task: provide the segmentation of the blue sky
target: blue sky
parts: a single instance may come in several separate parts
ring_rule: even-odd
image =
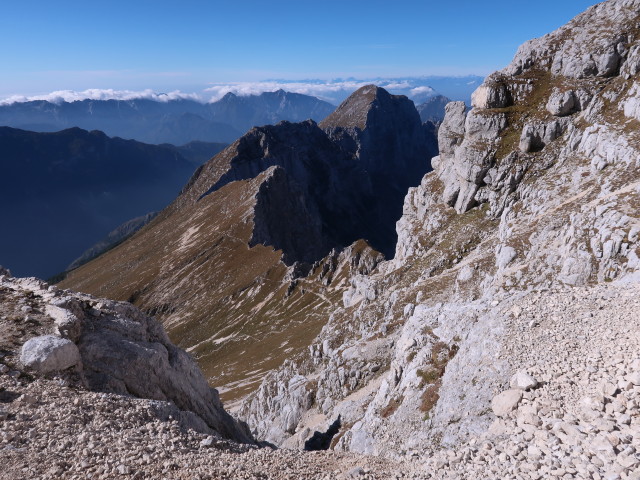
[[[250,82],[269,79],[311,79],[393,77],[428,75],[485,75],[506,65],[512,58],[519,44],[557,28],[595,2],[591,0],[539,0],[534,3],[517,0],[471,1],[431,1],[327,0],[320,2],[277,0],[269,1],[161,1],[135,0],[53,1],[15,0],[3,3],[0,27],[0,98],[14,94],[33,95],[64,89],[79,90],[95,88],[201,91],[211,83],[228,82]]]

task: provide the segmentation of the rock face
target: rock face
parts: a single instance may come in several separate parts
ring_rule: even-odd
[[[239,410],[257,436],[280,445],[301,446],[317,432],[325,432],[339,419],[342,425],[332,448],[396,457],[432,455],[428,449],[449,448],[427,464],[434,470],[446,464],[451,476],[514,478],[523,472],[540,470],[543,477],[555,475],[565,454],[576,471],[632,473],[618,462],[621,450],[608,450],[595,467],[581,456],[597,437],[597,431],[576,420],[579,398],[597,389],[601,380],[609,385],[602,407],[613,403],[622,370],[629,372],[637,354],[639,324],[631,319],[640,266],[639,172],[640,140],[638,136],[636,60],[640,1],[615,0],[596,5],[557,31],[524,45],[508,68],[489,76],[474,96],[471,111],[461,102],[449,103],[439,133],[439,155],[432,160],[434,171],[425,175],[418,187],[410,188],[397,226],[398,238],[394,260],[380,263],[372,274],[352,276],[341,308],[336,308],[306,354],[288,362],[265,378],[258,391],[248,396]],[[602,428],[629,443],[638,433],[637,425],[628,426],[617,404],[604,411]],[[522,399],[495,406],[505,420],[496,421],[491,401],[508,388],[511,376],[525,370],[538,384],[518,374],[508,396]],[[594,367],[589,359],[609,357],[626,335],[630,340],[622,342],[624,368]],[[580,451],[553,418],[581,427]],[[499,452],[478,451],[478,444],[498,434]],[[532,438],[543,438],[530,453],[540,464],[528,462],[525,451]],[[557,430],[557,441],[541,431]],[[556,442],[558,450],[546,448],[544,441]]]
[[[125,242],[95,260],[71,272],[61,284],[101,296],[130,301],[163,320],[171,337],[198,356],[211,382],[221,386],[226,399],[235,399],[251,390],[266,372],[281,365],[284,359],[305,350],[326,322],[328,312],[341,302],[352,275],[368,273],[379,262],[380,252],[392,257],[397,237],[394,226],[402,214],[402,204],[408,187],[417,185],[430,168],[429,159],[435,151],[434,130],[424,126],[411,100],[368,85],[356,92],[319,125],[312,121],[256,127],[196,171],[177,199],[149,224]],[[255,347],[246,352],[245,341],[257,341]]]
[[[21,347],[20,364],[39,375],[59,373],[69,369],[80,378],[81,383],[91,390],[169,402],[186,425],[203,431],[213,431],[225,438],[241,442],[253,442],[246,426],[232,418],[223,408],[216,390],[210,387],[192,357],[171,343],[161,325],[128,303],[115,302],[59,290],[35,279],[21,279],[5,278],[0,281],[4,309],[16,304],[26,295],[32,300],[22,308],[33,317],[32,322],[39,325],[48,325],[52,333],[29,338]]]

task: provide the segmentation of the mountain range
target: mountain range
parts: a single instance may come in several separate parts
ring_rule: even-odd
[[[37,133],[0,126],[0,176],[3,180],[3,187],[0,193],[0,223],[6,226],[0,239],[1,261],[17,274],[39,276],[45,278],[61,272],[86,249],[103,238],[117,226],[135,217],[162,209],[174,198],[205,156],[209,158],[225,146],[218,144],[192,144],[182,147],[148,145],[131,140],[107,137],[104,133],[73,128],[54,133]]]
[[[95,130],[89,135],[85,129],[73,128],[54,134],[21,131],[6,127],[0,139],[0,147],[4,153],[2,174],[13,185],[6,192],[10,199],[1,218],[11,222],[15,235],[28,234],[27,225],[42,225],[46,232],[56,231],[55,238],[40,244],[49,248],[49,256],[42,247],[37,255],[26,254],[32,248],[10,240],[13,246],[4,250],[4,262],[18,274],[28,274],[48,277],[62,272],[65,266],[75,267],[124,238],[123,233],[132,234],[131,226],[141,224],[131,219],[163,208],[192,171],[222,149],[225,145],[194,140],[179,147],[164,142],[156,149],[159,165],[151,166],[152,147],[114,139],[112,143],[119,147],[96,145],[98,141],[110,143]],[[217,102],[207,105],[187,100],[174,100],[166,103],[150,100],[114,101],[85,101],[57,104],[42,101],[0,106],[0,115],[22,112],[18,117],[23,119],[34,113],[55,120],[57,125],[88,122],[92,125],[117,126],[116,131],[140,132],[146,138],[159,132],[152,126],[162,124],[168,134],[156,138],[180,140],[199,136],[200,126],[208,132],[214,132],[214,127],[200,125],[201,116],[191,113],[175,116],[181,110],[198,109],[212,120],[223,119],[239,129],[260,123],[275,123],[282,117],[304,119],[310,116],[325,117],[330,105],[311,97],[279,91],[256,96],[240,97],[230,93]],[[419,108],[428,120],[441,121],[444,115],[442,96],[436,96]],[[138,162],[150,168],[132,168],[126,163],[136,156],[138,150],[143,151]],[[164,164],[167,150],[173,151],[178,165],[169,168]],[[127,183],[137,187],[128,189],[129,196],[116,200],[115,192],[122,190]],[[387,235],[387,243],[394,232],[375,229],[366,236]],[[66,210],[69,215],[64,221],[45,212]],[[71,173],[75,168],[83,177],[83,183],[77,189],[73,186],[81,177]],[[59,184],[56,188],[46,184],[51,173]],[[61,193],[67,191],[86,192],[80,197]],[[351,221],[371,224],[371,219],[363,217]],[[69,197],[64,203],[56,204],[63,196]],[[121,182],[120,176],[127,174],[127,182]],[[138,196],[146,200],[129,202]],[[392,249],[390,244],[385,247],[388,255]],[[159,185],[157,175],[165,179]],[[45,227],[42,222],[54,222]],[[123,222],[128,222],[121,228],[117,226]]]
[[[305,348],[317,329],[325,307],[339,300],[327,288],[328,279],[352,271],[368,271],[386,255],[393,255],[396,240],[395,223],[402,215],[402,201],[408,187],[415,186],[430,168],[429,160],[436,152],[435,130],[423,124],[413,103],[404,96],[393,96],[376,86],[361,87],[320,124],[310,121],[254,128],[199,169],[175,201],[132,238],[93,261],[70,272],[61,285],[132,302],[163,319],[171,337],[200,358],[205,371],[227,399],[248,391],[265,372],[282,362],[287,355]],[[238,362],[237,353],[250,338],[259,343],[246,356],[246,361]],[[341,252],[346,246],[351,255],[337,272]],[[306,283],[299,280],[311,272],[325,279]]]
[[[154,144],[169,143],[175,145],[181,145],[195,141],[231,143],[253,126],[275,123],[282,120],[299,121],[310,119],[321,120],[334,110],[334,106],[314,97],[281,91],[241,97],[230,93],[217,102],[205,103],[187,99],[177,99],[161,101],[147,99],[117,100],[84,100],[54,103],[42,100],[0,104],[0,125],[41,132],[52,132],[72,127],[78,127],[88,130],[100,130],[109,135]]]
[[[321,123],[283,124],[253,130],[202,167],[175,202],[136,235],[99,258],[71,272],[61,286],[132,302],[162,320],[172,338],[195,355],[207,375],[259,438],[280,446],[302,449],[318,441],[329,448],[399,458],[437,455],[438,448],[468,451],[473,458],[473,445],[489,439],[508,451],[510,442],[526,447],[533,438],[547,473],[554,470],[557,450],[546,449],[558,427],[557,446],[581,469],[589,465],[570,444],[600,455],[597,424],[633,438],[640,430],[610,408],[598,407],[586,417],[571,416],[585,405],[613,403],[637,354],[620,355],[621,375],[610,369],[599,373],[583,361],[607,358],[619,342],[627,353],[639,342],[637,321],[625,328],[629,318],[607,322],[606,315],[589,316],[586,312],[619,297],[625,313],[634,309],[623,284],[637,282],[640,220],[638,216],[638,78],[640,51],[637,44],[638,1],[614,0],[595,6],[558,31],[522,45],[510,66],[489,76],[473,95],[471,110],[462,102],[450,102],[438,131],[438,155],[431,159],[432,171],[418,169],[406,180],[396,175],[410,170],[422,123],[414,107],[372,86],[359,90]],[[599,458],[603,465],[627,460],[626,453],[612,450]],[[608,384],[601,400],[593,397],[595,378]],[[501,479],[522,468],[517,456],[500,475]],[[401,210],[386,211],[410,184]],[[397,235],[388,236],[390,222]]]
[[[413,102],[370,84],[359,89],[321,122],[308,120],[255,127],[198,168],[170,205],[156,215],[125,225],[116,245],[70,272],[58,285],[13,277],[0,266],[0,393],[4,471],[12,478],[109,477],[303,478],[518,479],[574,478],[636,480],[640,471],[640,58],[640,0],[608,0],[591,7],[555,31],[522,44],[508,66],[488,76],[474,92],[470,106],[461,101],[447,102],[442,123],[423,122]],[[100,132],[82,134],[106,139]]]

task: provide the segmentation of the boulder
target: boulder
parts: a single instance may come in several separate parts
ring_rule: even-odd
[[[493,108],[505,108],[511,104],[510,95],[504,83],[489,78],[483,84],[474,91],[471,102],[473,107],[482,109]]]
[[[499,417],[503,417],[507,415],[512,411],[516,409],[523,396],[522,390],[512,389],[503,392],[495,396],[490,404],[495,415]]]
[[[627,376],[627,380],[635,386],[640,386],[640,371],[636,371],[631,373]]]
[[[81,360],[78,348],[72,341],[52,335],[46,335],[29,339],[22,347],[20,359],[23,365],[41,373],[45,373],[64,370],[79,364]]]
[[[537,122],[525,124],[521,136],[519,143],[519,150],[525,153],[532,152],[537,152],[541,150],[548,144],[562,135],[566,129],[566,122],[557,119],[544,123]]]
[[[523,390],[525,391],[534,388],[538,385],[538,381],[532,376],[523,371],[520,371],[513,375],[510,381],[510,388],[518,390]]]
[[[566,116],[571,114],[578,110],[579,104],[577,100],[575,92],[571,90],[562,92],[556,88],[551,95],[546,105],[546,109],[554,116]]]

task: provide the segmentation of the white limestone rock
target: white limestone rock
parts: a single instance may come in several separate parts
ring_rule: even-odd
[[[81,364],[80,354],[77,345],[70,340],[51,335],[46,335],[29,339],[22,347],[21,352],[20,360],[23,365],[40,373],[47,373],[57,371],[61,371]]]
[[[535,378],[524,371],[520,371],[513,375],[510,381],[510,388],[515,389],[526,391],[534,388],[538,385],[538,381]]]
[[[555,89],[551,95],[546,105],[546,108],[552,115],[561,117],[569,115],[578,110],[579,106],[574,90],[562,91]]]
[[[487,78],[484,83],[475,90],[472,95],[471,103],[474,108],[486,109],[491,108],[503,108],[509,106],[511,101],[506,85],[501,81],[499,77],[492,75]]]
[[[77,315],[69,309],[58,306],[58,304],[66,306],[66,302],[63,301],[56,304],[49,304],[46,308],[46,314],[54,319],[56,332],[61,337],[66,338],[74,342],[79,340],[81,329],[81,322]],[[78,308],[77,310],[82,310]]]
[[[520,151],[525,153],[539,151],[543,149],[548,144],[560,137],[566,131],[566,122],[558,120],[543,123],[537,122],[529,123],[524,126],[522,132],[520,139],[519,146]]]
[[[491,407],[495,415],[499,417],[504,417],[517,408],[518,405],[522,399],[523,395],[522,390],[516,389],[510,389],[512,390],[507,390],[495,396],[491,403]]]

